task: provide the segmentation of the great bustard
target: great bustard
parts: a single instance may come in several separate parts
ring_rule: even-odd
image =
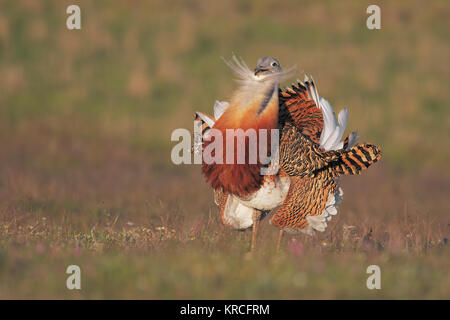
[[[220,208],[221,223],[239,229],[245,229],[253,226],[251,250],[254,250],[257,232],[261,214],[278,207],[270,223],[280,228],[277,249],[284,231],[291,233],[301,232],[312,234],[313,230],[324,231],[331,216],[337,214],[337,206],[342,200],[343,192],[338,183],[338,176],[345,174],[357,174],[381,158],[381,152],[376,146],[369,144],[354,145],[358,137],[355,131],[341,141],[347,123],[348,113],[346,109],[341,111],[337,120],[331,106],[327,101],[319,96],[313,81],[307,77],[301,82],[283,91],[279,90],[279,83],[286,75],[281,69],[279,62],[273,58],[260,58],[253,74],[244,63],[234,58],[236,65],[228,64],[239,76],[242,84],[229,103],[216,101],[214,108],[214,117],[201,112],[196,112],[196,119],[201,121],[203,138],[202,150],[209,142],[207,137],[210,127],[224,131],[228,129],[281,129],[279,154],[280,170],[274,175],[263,176],[259,174],[262,164],[203,164],[202,171],[215,190],[215,202]]]

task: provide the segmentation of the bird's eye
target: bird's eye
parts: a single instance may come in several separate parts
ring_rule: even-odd
[[[271,66],[272,64],[272,68],[273,67],[277,66],[277,63],[276,62],[272,62]]]

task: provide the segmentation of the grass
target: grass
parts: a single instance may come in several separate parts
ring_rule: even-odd
[[[63,298],[72,299],[114,298],[273,299],[336,298],[450,299],[448,195],[450,191],[449,152],[443,147],[449,144],[449,22],[450,6],[444,1],[432,1],[424,9],[419,2],[382,2],[382,30],[370,31],[365,28],[366,4],[358,1],[289,3],[234,1],[215,3],[202,1],[166,3],[162,1],[134,2],[78,1],[82,11],[82,31],[68,31],[65,27],[65,8],[71,2],[0,1],[0,287],[0,298]],[[320,91],[338,110],[344,106],[350,109],[349,130],[358,129],[361,139],[382,146],[383,160],[361,176],[343,178],[344,201],[326,233],[313,236],[285,237],[281,253],[275,253],[276,230],[264,219],[255,255],[248,255],[250,231],[239,232],[225,228],[220,223],[212,195],[197,166],[174,166],[170,161],[170,132],[177,127],[192,128],[193,110],[210,111],[215,99],[227,99],[235,86],[231,73],[218,57],[229,56],[234,51],[252,65],[260,55],[274,55],[286,66],[297,63],[301,71],[313,74]],[[78,264],[82,272],[82,291],[66,290],[67,265]],[[382,267],[382,290],[366,289],[366,268],[373,263]]]

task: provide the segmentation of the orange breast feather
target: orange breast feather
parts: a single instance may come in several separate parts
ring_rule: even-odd
[[[267,154],[269,155],[271,149],[270,138],[270,130],[278,127],[278,99],[272,99],[264,110],[260,111],[262,102],[261,99],[255,99],[244,108],[237,103],[232,103],[219,120],[215,123],[214,128],[222,131],[223,143],[216,148],[214,154],[217,159],[222,159],[222,164],[218,163],[208,164],[203,161],[202,170],[203,173],[214,189],[219,189],[226,193],[231,193],[239,196],[244,197],[259,189],[264,181],[264,177],[260,173],[261,169],[263,165],[259,156],[259,146],[260,138],[264,138],[259,133],[259,129],[267,129],[267,133],[264,140],[267,141]],[[245,132],[249,129],[254,129],[256,132],[256,141],[257,161],[254,165],[249,163],[249,137],[245,136],[241,140],[234,136],[232,141],[227,141],[226,129],[241,129]],[[232,164],[226,164],[226,147],[227,143],[233,143],[234,156],[234,160]],[[244,141],[245,159],[245,164],[237,164],[238,152],[242,150],[238,144],[239,141]],[[214,141],[214,137],[212,140],[205,143],[205,148]]]

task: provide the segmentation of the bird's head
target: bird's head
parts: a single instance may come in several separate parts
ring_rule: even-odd
[[[263,83],[270,83],[274,82],[279,83],[292,77],[292,74],[296,67],[292,67],[285,71],[282,69],[280,64],[278,60],[272,57],[263,57],[259,58],[256,66],[253,72],[241,58],[240,60],[234,55],[231,60],[229,60],[222,58],[227,65],[235,72],[238,77],[237,81],[243,84],[247,85],[251,84],[255,84],[259,85]]]
[[[283,72],[283,71],[280,64],[278,60],[272,57],[263,57],[259,58],[256,66],[254,70],[254,75],[257,77],[264,77],[271,74],[279,74]]]

